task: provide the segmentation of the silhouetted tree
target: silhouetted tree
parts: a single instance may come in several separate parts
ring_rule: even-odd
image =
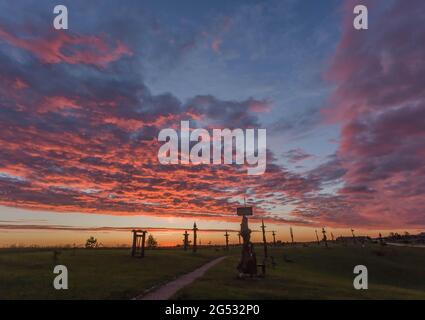
[[[86,240],[86,242],[85,247],[91,249],[96,248],[98,247],[98,243],[97,239],[92,236],[90,238]]]
[[[153,235],[150,234],[148,237],[147,242],[147,247],[151,249],[155,248],[159,245],[158,244],[156,240],[153,236]]]

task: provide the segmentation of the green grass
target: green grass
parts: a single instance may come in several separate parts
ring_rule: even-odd
[[[0,253],[0,299],[129,299],[156,285],[173,279],[177,276],[189,272],[223,253],[205,249],[195,255],[191,252],[176,249],[147,251],[145,259],[131,258],[128,249],[101,249],[89,250],[85,249],[69,250],[62,250],[57,262],[53,262],[53,250],[19,249],[2,249]],[[52,283],[55,276],[53,269],[58,263],[67,266],[69,274],[69,290],[55,290]]]
[[[273,255],[278,265],[274,268],[268,265],[266,278],[262,279],[237,279],[235,267],[239,260],[239,249],[233,249],[226,260],[208,271],[203,278],[199,279],[189,286],[176,293],[175,299],[425,299],[425,250],[421,248],[383,247],[372,245],[364,248],[352,245],[347,247],[339,246],[333,246],[328,249],[316,246],[306,247],[269,248],[269,255]],[[353,289],[354,265],[363,264],[368,268],[369,290],[357,290]],[[256,246],[257,260],[262,260],[262,248]]]
[[[268,264],[266,278],[238,280],[235,268],[239,260],[240,248],[232,248],[228,253],[228,258],[211,269],[202,277],[189,286],[179,291],[175,298],[180,299],[425,299],[425,249],[371,245],[364,248],[352,245],[347,247],[333,246],[328,249],[316,246],[304,247],[269,247],[269,254],[274,256],[277,266],[273,268]],[[53,262],[53,251],[37,249],[0,249],[0,299],[128,299],[136,296],[148,289],[173,279],[177,276],[188,272],[216,257],[223,255],[224,251],[217,252],[213,249],[202,249],[195,255],[191,252],[185,252],[180,249],[154,250],[148,251],[145,259],[130,258],[129,249],[99,249],[93,250],[77,249],[74,254],[72,249],[62,250],[57,262]],[[57,264],[67,265],[69,272],[69,290],[54,290],[52,283],[54,278],[53,267]],[[367,265],[369,274],[369,290],[354,290],[352,282],[354,278],[353,267],[359,264]],[[262,248],[257,245],[256,249],[258,262],[262,259]]]

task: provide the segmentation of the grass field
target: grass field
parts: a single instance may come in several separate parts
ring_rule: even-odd
[[[235,267],[239,258],[238,254],[233,254],[222,263],[209,270],[205,276],[177,293],[175,299],[327,299],[425,299],[425,249],[419,248],[382,247],[375,245],[364,248],[352,245],[347,247],[339,246],[333,246],[328,249],[316,246],[306,247],[269,248],[269,255],[273,255],[277,264],[274,269],[270,266],[266,270],[267,276],[263,279],[251,279],[239,280],[235,275]],[[363,264],[368,268],[369,290],[354,290],[353,285],[353,267],[359,264]],[[257,246],[257,260],[261,255],[261,248]]]
[[[52,250],[18,249],[11,250],[3,248],[0,252],[0,299],[130,299],[156,285],[173,279],[177,276],[190,271],[219,255],[215,250],[204,250],[196,254],[179,250],[147,250],[145,259],[131,258],[129,249],[100,249],[90,250],[84,249],[70,250],[61,250],[58,261],[54,263]],[[69,290],[55,290],[52,285],[54,277],[53,269],[58,263],[67,266],[69,274]]]
[[[128,299],[140,294],[146,290],[190,271],[216,257],[227,254],[228,258],[208,271],[204,276],[176,294],[175,299],[425,299],[425,249],[371,245],[364,248],[352,245],[347,247],[339,246],[332,246],[328,249],[316,246],[304,247],[269,247],[269,255],[273,255],[277,264],[274,269],[269,263],[266,278],[238,280],[235,268],[239,259],[240,248],[233,248],[228,252],[211,249],[202,249],[195,255],[191,252],[185,252],[180,249],[154,250],[148,251],[145,259],[130,258],[129,249],[62,250],[57,262],[54,262],[52,250],[20,249],[8,249],[0,250],[0,299]],[[57,264],[67,265],[69,272],[69,290],[54,290],[52,284],[54,276],[53,267]],[[369,276],[369,290],[353,290],[353,267],[359,264],[367,265]],[[257,260],[262,260],[262,247],[256,246]]]

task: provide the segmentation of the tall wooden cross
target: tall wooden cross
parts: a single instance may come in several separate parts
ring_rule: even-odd
[[[184,251],[187,251],[188,243],[189,240],[188,239],[189,234],[188,233],[186,229],[184,235],[183,233],[184,239],[183,241],[184,245]]]
[[[290,233],[292,244],[294,243],[294,239],[293,230],[291,226],[290,229]]]
[[[265,230],[266,226],[264,225],[264,221],[262,218],[262,224],[261,226],[263,238],[264,252],[264,257],[267,258],[268,256],[267,248],[267,244]]]
[[[253,215],[253,208],[248,206],[248,208],[244,202],[245,206],[243,207],[237,207],[237,215],[242,216],[242,220],[240,226],[240,231],[239,236],[243,239],[241,259],[238,264],[237,269],[241,277],[244,274],[248,274],[251,276],[257,274],[257,267],[256,256],[254,252],[254,248],[252,242],[250,241],[251,235],[251,231],[248,225],[248,216]]]
[[[229,246],[229,235],[227,231],[227,229],[225,233],[224,237],[225,235],[226,250],[228,250]]]
[[[275,235],[276,235],[274,230],[272,231],[273,241],[273,245],[276,246],[276,240]]]
[[[316,229],[315,231],[317,242],[317,244],[320,245],[320,243],[317,231]]]
[[[193,252],[196,253],[197,251],[197,233],[198,227],[197,229],[196,221],[193,226]]]

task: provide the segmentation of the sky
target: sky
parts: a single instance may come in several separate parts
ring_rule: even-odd
[[[395,0],[247,1],[61,1],[69,13],[69,30],[54,30],[53,25],[55,1],[21,1],[12,3],[1,0],[0,5],[0,246],[81,244],[92,234],[106,245],[130,244],[131,228],[146,228],[164,245],[180,243],[183,232],[197,222],[203,243],[224,243],[224,230],[231,231],[231,241],[236,242],[240,219],[234,212],[244,201],[253,206],[255,214],[250,220],[254,240],[259,238],[259,223],[264,220],[269,232],[275,229],[278,240],[289,241],[289,226],[294,228],[296,240],[307,241],[315,238],[314,230],[325,227],[336,236],[350,234],[351,227],[361,234],[376,236],[379,232],[402,231],[421,232],[425,225],[425,87],[424,2]],[[267,128],[267,169],[263,175],[248,176],[243,165],[161,165],[158,160],[158,132],[165,128],[177,128],[183,120],[189,120],[192,128]],[[355,30],[353,8],[358,4],[367,5],[369,13],[369,30]]]

